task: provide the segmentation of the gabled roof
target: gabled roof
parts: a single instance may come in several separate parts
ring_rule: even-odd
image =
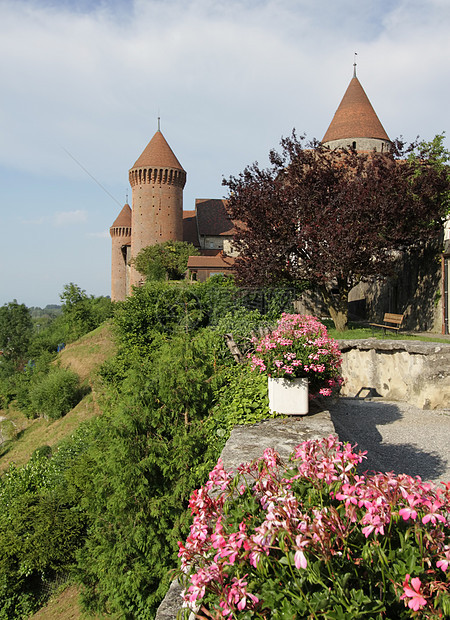
[[[122,209],[118,216],[110,228],[120,228],[131,227],[131,218],[132,214],[131,209],[127,202]]]
[[[222,199],[196,199],[195,203],[197,216],[198,234],[205,236],[230,236],[234,234],[235,230],[233,222],[228,215],[226,208],[226,200]]]
[[[181,165],[164,137],[160,130],[158,130],[146,147],[132,168],[153,167],[164,167],[183,170]]]
[[[184,210],[183,213],[183,241],[190,243],[197,247],[199,246],[198,236],[197,229],[196,214],[195,210]]]
[[[377,116],[366,94],[357,77],[355,75],[351,81],[324,137],[321,141],[324,143],[335,140],[351,138],[372,138],[390,141],[389,138]]]

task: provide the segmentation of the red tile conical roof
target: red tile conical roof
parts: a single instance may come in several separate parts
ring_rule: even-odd
[[[126,203],[122,209],[120,213],[110,228],[124,228],[131,227],[131,220],[132,214],[130,206]]]
[[[146,147],[132,168],[152,167],[165,168],[171,168],[180,170],[184,170],[164,137],[160,130],[158,130]]]
[[[351,81],[348,87],[325,135],[322,142],[326,143],[330,141],[351,138],[372,138],[390,141],[389,138],[377,116],[364,90],[356,76],[354,76]]]

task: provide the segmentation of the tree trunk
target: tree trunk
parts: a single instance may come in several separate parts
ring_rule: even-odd
[[[224,335],[224,337],[227,345],[236,362],[239,364],[243,363],[245,359],[238,347],[234,340],[233,335],[234,334],[228,333]]]
[[[335,325],[336,330],[340,331],[346,331],[348,328],[348,312],[344,312],[336,309],[331,306],[329,308],[330,315]]]
[[[349,288],[347,282],[344,280],[338,279],[337,286],[332,288],[332,285],[325,285],[320,288],[321,295],[328,309],[335,326],[338,331],[346,331],[348,328],[348,300]]]

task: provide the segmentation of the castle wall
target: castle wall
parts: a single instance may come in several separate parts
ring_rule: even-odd
[[[353,148],[360,152],[370,152],[374,151],[381,152],[390,152],[391,148],[391,143],[385,140],[374,138],[356,138],[346,138],[329,141],[323,144],[332,149],[341,148],[347,148],[345,149]]]
[[[128,269],[127,262],[127,248],[126,244],[129,240],[131,232],[130,227],[111,228],[110,232],[112,240],[111,280],[111,301],[124,301],[127,295],[127,273]]]

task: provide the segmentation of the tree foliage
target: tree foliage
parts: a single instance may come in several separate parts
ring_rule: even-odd
[[[42,377],[40,381],[32,383],[29,390],[30,409],[34,416],[43,416],[54,421],[67,413],[78,403],[81,398],[82,392],[80,388],[78,375],[69,369],[57,367],[52,367],[48,373]]]
[[[159,281],[164,279],[173,280],[179,280],[183,278],[187,268],[188,260],[189,256],[195,256],[199,255],[199,251],[193,244],[180,241],[168,241],[143,248],[133,260],[134,265],[137,270],[149,280],[155,280]]]
[[[15,300],[0,307],[0,350],[2,350],[3,359],[0,368],[7,366],[9,361],[12,370],[17,370],[24,362],[29,345],[32,333],[32,323],[30,311],[24,304],[20,304]]]
[[[317,142],[307,143],[293,132],[292,136],[281,140],[281,152],[270,151],[270,168],[263,169],[256,163],[248,167],[238,176],[224,181],[230,192],[228,202],[230,215],[237,223],[237,243],[241,253],[236,262],[236,270],[241,283],[257,285],[276,282],[308,281],[320,291],[338,328],[345,328],[347,321],[347,300],[349,290],[363,278],[390,275],[395,270],[399,251],[423,247],[438,237],[448,205],[450,179],[446,166],[436,165],[436,148],[425,148],[425,143],[406,146],[397,140],[391,153],[359,153],[354,150],[341,149],[332,151]]]
[[[0,620],[11,620],[29,616],[45,600],[54,579],[75,578],[81,584],[84,606],[91,611],[98,611],[129,620],[151,620],[167,589],[170,570],[175,567],[178,549],[177,541],[186,536],[190,521],[188,498],[193,489],[205,482],[234,423],[256,422],[267,417],[267,384],[235,364],[223,341],[223,330],[232,330],[240,343],[266,319],[257,312],[246,312],[237,286],[225,279],[217,279],[214,289],[223,285],[227,295],[211,296],[211,285],[149,282],[124,302],[118,303],[115,318],[120,353],[102,368],[103,394],[96,393],[103,414],[83,424],[61,446],[40,446],[25,467],[13,467],[0,478]],[[51,356],[48,352],[19,374],[24,384],[23,406],[39,409],[49,405],[57,416],[72,379],[51,364]],[[74,284],[64,302],[75,305],[86,300]],[[227,316],[217,324],[219,313],[214,310],[215,302]],[[214,317],[215,327],[208,325]]]
[[[98,297],[90,296],[76,284],[71,283],[64,285],[63,292],[59,295],[62,302],[62,321],[65,326],[67,339],[72,341],[93,330],[113,314],[113,309],[110,299],[102,296]]]

